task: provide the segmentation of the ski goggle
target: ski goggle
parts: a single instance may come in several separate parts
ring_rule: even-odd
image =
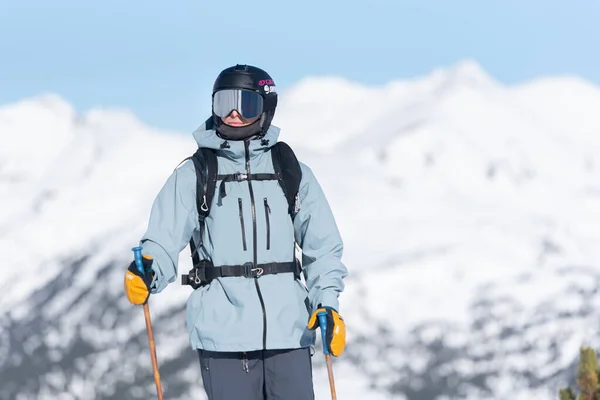
[[[216,116],[223,118],[230,114],[235,109],[243,118],[248,119],[256,118],[262,114],[263,110],[263,98],[259,93],[247,90],[237,89],[224,89],[215,93],[213,97],[213,110]]]

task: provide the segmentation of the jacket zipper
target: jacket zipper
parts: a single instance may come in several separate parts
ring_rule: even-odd
[[[257,268],[257,232],[256,211],[255,202],[252,184],[250,179],[247,179],[251,203],[252,214],[253,230],[253,268]],[[255,278],[255,285],[261,306],[263,317],[263,349],[266,350],[267,324],[265,305],[258,281],[258,277]],[[250,175],[251,171],[249,151],[249,141],[247,138],[244,142],[245,147],[246,169],[248,174]]]
[[[246,251],[247,249],[246,237],[245,232],[245,225],[243,215],[243,210],[242,199],[238,197],[239,212],[239,216],[240,220],[241,230],[243,245],[243,250]]]
[[[270,207],[268,203],[267,198],[264,198],[264,202],[265,214],[267,230],[267,242],[266,249],[269,250],[270,248],[270,216],[269,216],[271,212]]]

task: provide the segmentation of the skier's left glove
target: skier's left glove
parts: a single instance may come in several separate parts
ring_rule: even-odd
[[[143,255],[142,260],[143,266],[145,271],[143,275],[137,268],[135,261],[132,261],[125,274],[124,285],[126,296],[131,303],[137,305],[146,304],[150,294],[150,286],[154,277],[154,273],[151,268],[152,267],[153,259],[147,255]]]
[[[346,343],[346,333],[345,324],[343,319],[333,307],[322,307],[319,303],[319,307],[312,314],[308,323],[308,328],[311,330],[315,330],[319,325],[318,313],[323,312],[327,312],[326,321],[327,319],[326,332],[326,347],[329,353],[336,357],[340,356],[344,351]]]

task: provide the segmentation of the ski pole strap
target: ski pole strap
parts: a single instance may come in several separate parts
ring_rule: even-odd
[[[295,278],[300,279],[299,265],[296,261],[290,262],[257,264],[256,266],[250,262],[240,265],[213,266],[211,262],[207,260],[202,260],[192,269],[188,275],[182,275],[182,285],[190,285],[195,288],[204,284],[210,283],[213,279],[223,277],[235,277],[258,278],[265,275],[284,273],[294,273]]]
[[[139,272],[140,272],[143,276],[145,272],[142,259],[142,248],[141,246],[137,246],[133,248],[132,249],[132,250],[134,254],[134,258],[136,266]]]
[[[326,331],[327,325],[327,312],[323,311],[317,314],[319,320],[320,328],[322,339],[323,347],[323,351],[325,355],[328,355],[329,353],[327,346],[327,335]]]

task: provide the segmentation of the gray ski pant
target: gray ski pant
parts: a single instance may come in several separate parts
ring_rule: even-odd
[[[245,353],[235,352],[218,352],[198,350],[200,360],[201,372],[204,388],[209,400],[314,400],[314,393],[313,389],[311,347],[296,349],[254,351]]]

